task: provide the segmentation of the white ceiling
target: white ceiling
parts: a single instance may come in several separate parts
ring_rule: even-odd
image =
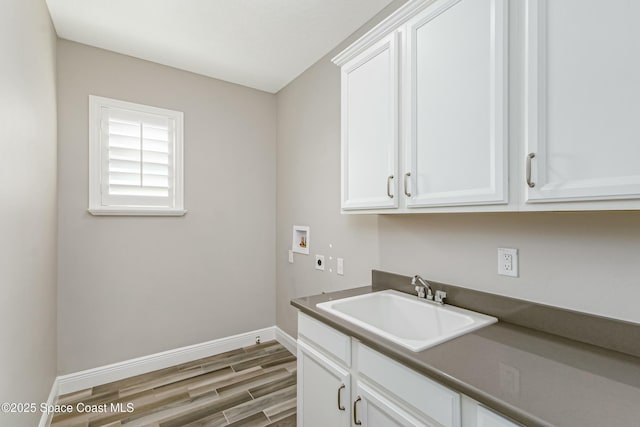
[[[46,0],[59,37],[274,93],[286,85],[391,2],[393,0]]]

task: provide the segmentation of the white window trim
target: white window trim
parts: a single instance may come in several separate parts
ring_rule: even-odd
[[[188,212],[184,209],[183,166],[183,112],[117,100],[93,95],[89,95],[89,207],[88,212],[94,215],[147,216],[181,216]],[[103,206],[101,192],[102,169],[101,130],[101,111],[102,107],[124,109],[143,113],[159,115],[169,117],[175,121],[174,167],[173,171],[174,181],[174,207],[136,206]]]

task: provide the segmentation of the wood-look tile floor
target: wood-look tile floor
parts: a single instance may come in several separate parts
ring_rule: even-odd
[[[81,426],[86,427],[113,427],[117,426],[138,427],[161,427],[266,426],[288,427],[296,425],[296,358],[278,342],[270,341],[142,375],[60,396],[57,404],[72,405],[74,412],[54,414],[51,427]],[[90,413],[82,413],[74,410],[85,405],[93,405]],[[133,407],[133,412],[127,412],[128,405]],[[102,408],[106,408],[106,413],[96,412]],[[112,403],[115,410],[111,413]]]

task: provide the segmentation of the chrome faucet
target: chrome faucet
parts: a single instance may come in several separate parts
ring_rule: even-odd
[[[428,301],[432,301],[440,305],[444,305],[444,300],[447,296],[446,292],[441,290],[437,290],[434,297],[430,284],[426,281],[419,275],[416,275],[412,278],[411,285],[414,286],[417,293],[418,298],[427,299]]]
[[[428,282],[426,282],[420,275],[416,275],[412,278],[411,285],[414,286],[419,298],[425,298],[432,301],[434,297],[433,296],[432,290]]]

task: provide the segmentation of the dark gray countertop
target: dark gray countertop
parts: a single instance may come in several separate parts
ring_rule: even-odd
[[[566,426],[571,427],[640,427],[640,358],[503,322],[492,325],[420,352],[413,352],[317,308],[317,303],[373,292],[370,286],[295,299],[290,303],[303,312],[357,339],[366,345],[411,368],[464,394],[528,427]]]

